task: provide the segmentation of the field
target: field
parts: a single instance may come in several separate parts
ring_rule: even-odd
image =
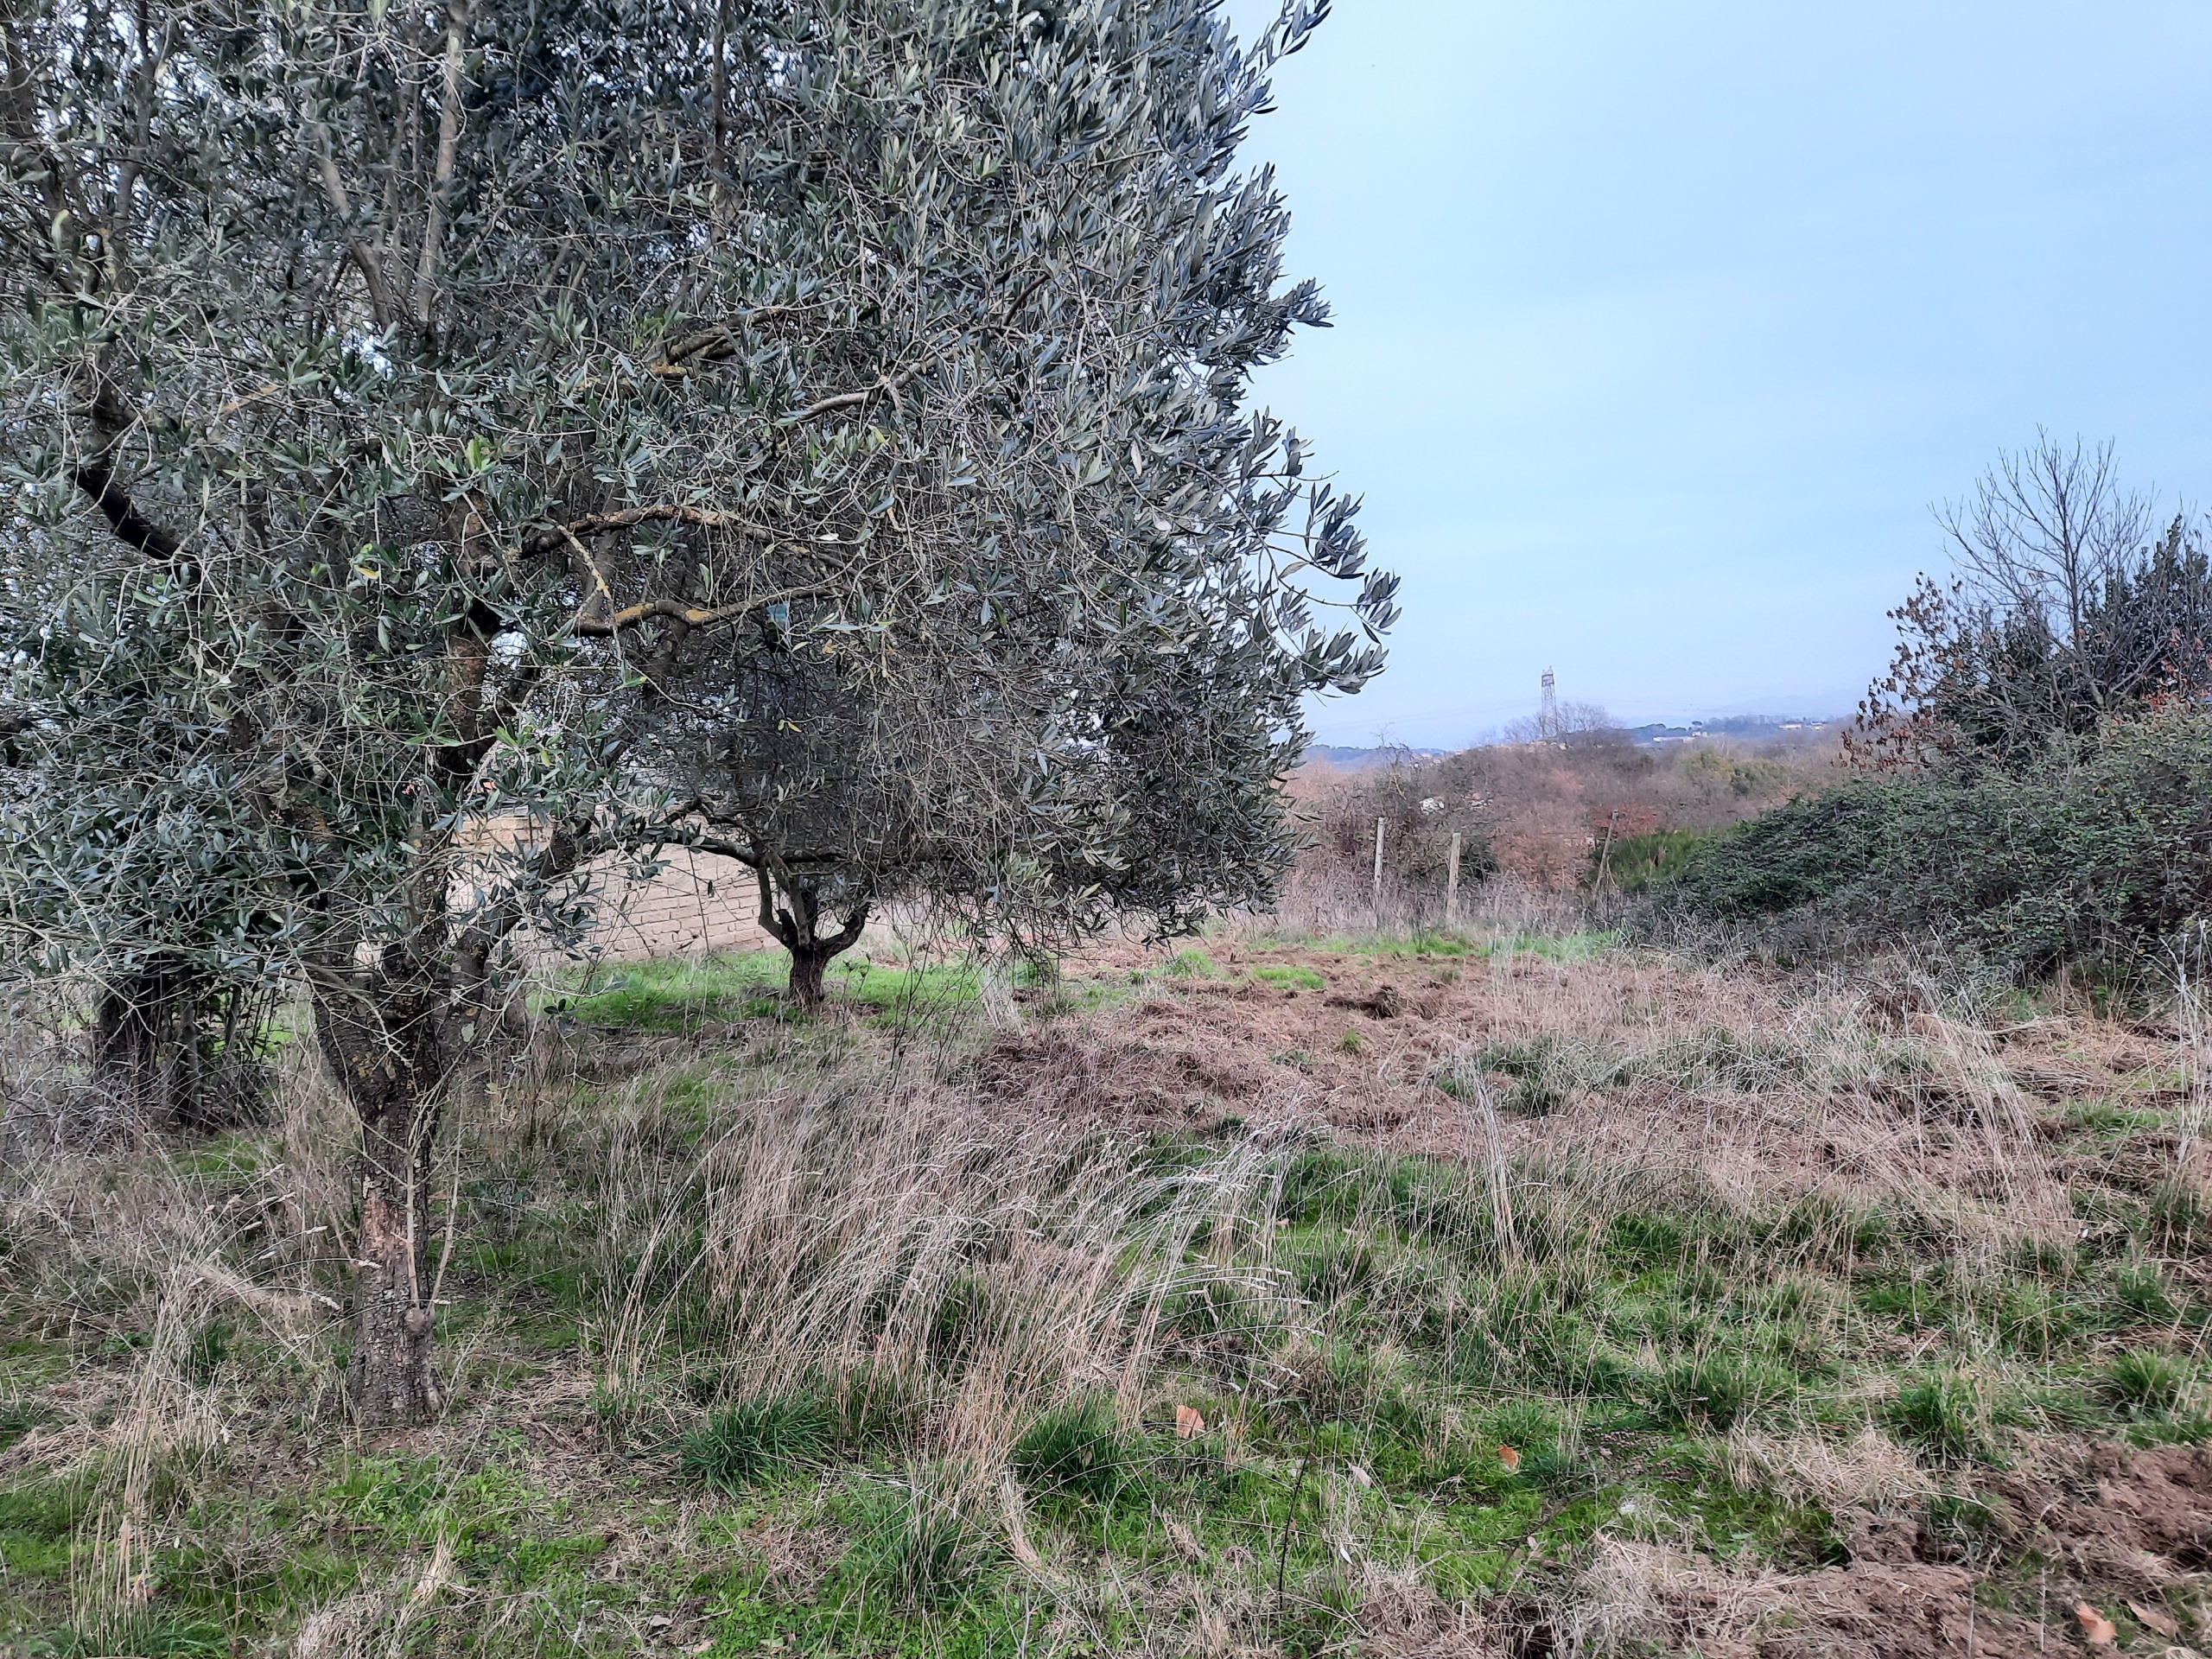
[[[0,1202],[0,1638],[10,1654],[1565,1655],[1858,1656],[2189,1650],[2212,1615],[2212,1418],[2202,1375],[2212,1279],[2198,1010],[2185,1001],[2118,1012],[2069,993],[1961,985],[1895,957],[1822,973],[1653,952],[1532,902],[1448,936],[1335,937],[1245,926],[1164,950],[1121,944],[1013,981],[871,944],[815,1020],[786,1012],[768,957],[738,956],[548,977],[536,1029],[484,1110],[451,1127],[438,1255],[450,1408],[434,1428],[368,1434],[348,1427],[336,1391],[347,1208],[342,1111],[299,1046],[282,1054],[270,1121],[198,1141],[143,1132],[94,1147],[18,1109]],[[29,1044],[12,1060],[18,1100],[37,1093]]]

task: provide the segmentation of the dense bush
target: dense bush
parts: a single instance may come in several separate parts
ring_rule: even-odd
[[[1680,871],[1693,855],[1713,839],[1718,831],[1665,829],[1622,837],[1611,845],[1602,844],[1592,853],[1592,886],[1610,885],[1623,893],[1637,892]]]
[[[1655,890],[1651,918],[1705,918],[1764,925],[1782,942],[1945,934],[2017,973],[2036,973],[2065,962],[2135,963],[2212,906],[2212,709],[2192,704],[2108,727],[2088,753],[2038,767],[1957,766],[1859,779],[1779,807],[1693,853],[1675,879]]]

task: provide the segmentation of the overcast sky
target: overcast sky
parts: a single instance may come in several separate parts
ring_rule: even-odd
[[[1321,279],[1338,317],[1262,380],[1262,396],[1319,445],[1319,462],[1364,496],[1375,559],[1406,579],[1391,669],[1364,694],[1316,711],[1323,741],[1459,745],[1533,707],[1541,671],[1555,666],[1562,695],[1632,716],[1846,710],[1889,652],[1885,611],[1942,552],[1928,509],[2037,430],[2116,440],[2125,476],[2174,499],[2203,499],[2212,459],[2212,6],[2202,0],[1877,0],[1779,5],[1772,0],[1338,0],[1335,17],[1276,77],[1279,112],[1255,124],[1249,156],[1274,163],[1294,207],[1293,273]],[[1266,0],[1230,0],[1248,33]]]

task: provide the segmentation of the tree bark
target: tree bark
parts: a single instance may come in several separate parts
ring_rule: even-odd
[[[855,900],[842,925],[835,933],[823,933],[822,902],[818,891],[804,879],[793,880],[786,874],[779,879],[765,857],[753,867],[760,892],[760,925],[783,944],[791,958],[788,993],[795,1005],[810,1011],[818,1007],[824,997],[824,974],[829,963],[858,941],[868,919],[870,904],[864,899]],[[779,886],[782,887],[786,903],[776,903]]]
[[[93,1077],[131,1114],[155,1114],[154,1088],[159,1074],[155,1027],[143,1000],[143,989],[134,982],[102,987],[94,1012],[92,1061]]]
[[[354,1286],[353,1350],[348,1368],[348,1391],[359,1415],[370,1422],[407,1423],[433,1419],[443,1405],[433,1362],[434,1311],[429,1243],[435,1225],[429,1157],[436,1113],[429,1102],[419,1100],[393,1103],[376,1118],[365,1120],[361,1165],[362,1189]]]
[[[174,975],[144,971],[103,987],[94,1013],[92,1058],[94,1077],[131,1113],[184,1128],[199,1127],[203,1115],[198,1096],[198,1001],[193,982]]]
[[[823,998],[825,970],[835,952],[821,944],[790,946],[791,963],[789,980],[790,996],[798,1006],[810,1010],[819,1006]]]
[[[336,989],[316,996],[317,1037],[360,1122],[359,1235],[355,1242],[353,1304],[353,1348],[347,1371],[347,1389],[354,1410],[364,1421],[385,1424],[420,1422],[435,1417],[444,1404],[434,1369],[434,1283],[429,1244],[436,1226],[431,1165],[447,1081],[440,1000],[425,990],[386,983]]]

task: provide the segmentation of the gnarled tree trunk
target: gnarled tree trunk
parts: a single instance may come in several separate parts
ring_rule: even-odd
[[[381,1423],[417,1422],[434,1417],[443,1404],[433,1363],[434,1289],[430,1242],[437,1229],[431,1177],[433,1154],[448,1079],[442,999],[427,985],[394,981],[381,971],[346,985],[318,988],[315,1013],[320,1046],[361,1122],[359,1230],[355,1244],[353,1304],[353,1348],[347,1372],[348,1394],[362,1420]]]
[[[203,987],[186,974],[147,970],[124,976],[103,986],[94,1011],[92,1060],[94,1078],[130,1113],[182,1127],[195,1127],[200,1121],[198,1015]]]
[[[870,909],[866,899],[855,900],[843,924],[834,932],[823,933],[822,899],[818,888],[807,878],[771,873],[770,861],[764,858],[754,868],[760,897],[759,924],[785,945],[791,958],[788,992],[797,1006],[810,1010],[819,1006],[824,995],[824,975],[830,963],[859,940]],[[775,900],[779,886],[787,902],[779,906]]]

